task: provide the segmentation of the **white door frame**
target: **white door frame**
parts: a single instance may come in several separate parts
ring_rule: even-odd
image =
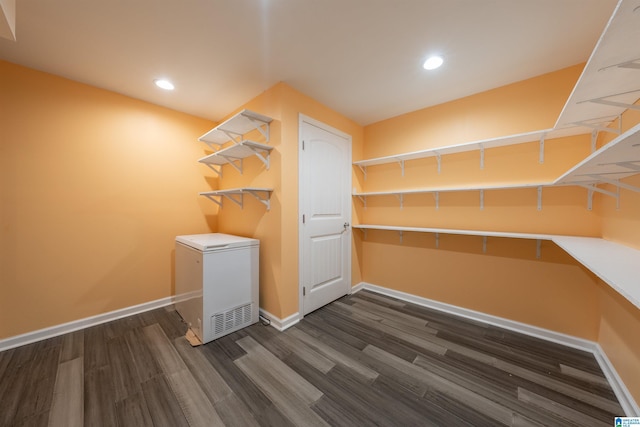
[[[302,161],[303,150],[302,149],[302,134],[301,130],[303,123],[307,123],[344,138],[348,140],[350,146],[348,152],[348,164],[352,165],[352,136],[317,120],[303,114],[299,112],[298,143],[298,213],[299,221],[298,225],[299,245],[298,263],[299,273],[299,306],[298,311],[300,320],[304,317],[303,294],[303,240],[304,236],[303,229],[303,219],[302,219],[304,195],[303,196],[302,174],[300,168]],[[351,272],[352,268],[351,251],[352,243],[350,239],[345,256],[346,260],[346,264],[347,285],[346,294],[349,294],[351,290]],[[351,237],[352,211],[352,207],[348,211],[349,234]],[[351,168],[346,173],[352,183],[352,173]]]

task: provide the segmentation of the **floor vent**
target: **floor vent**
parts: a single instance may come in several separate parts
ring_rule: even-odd
[[[250,303],[231,310],[213,315],[212,320],[214,339],[222,336],[246,326],[249,326],[252,322],[252,303]]]

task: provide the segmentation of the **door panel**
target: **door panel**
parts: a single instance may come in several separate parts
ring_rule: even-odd
[[[350,137],[310,119],[301,118],[300,125],[301,148],[300,159],[300,208],[304,219],[300,229],[301,243],[301,257],[302,313],[306,314],[348,293],[350,289],[351,235],[350,229],[351,215],[351,141]]]

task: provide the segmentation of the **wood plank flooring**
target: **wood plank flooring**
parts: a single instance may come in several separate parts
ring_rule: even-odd
[[[343,298],[311,314],[295,326],[282,333],[259,323],[200,347],[192,348],[183,336],[187,329],[172,307],[155,310],[0,353],[0,426],[369,426],[611,426],[614,417],[624,414],[592,354],[428,309],[365,291]]]

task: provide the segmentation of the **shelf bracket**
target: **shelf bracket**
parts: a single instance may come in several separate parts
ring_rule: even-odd
[[[253,151],[255,156],[259,158],[262,161],[266,168],[266,170],[269,170],[270,166],[270,155],[269,151],[264,151],[251,147],[247,147],[249,148]]]
[[[398,199],[400,203],[400,209],[403,209],[404,197],[404,195],[402,194],[395,194],[395,195]]]
[[[542,186],[538,186],[537,189],[537,210],[540,211],[542,210]]]
[[[598,119],[590,120],[584,120],[571,123],[576,126],[582,126],[590,128],[597,131],[601,131],[608,132],[620,135],[622,131],[621,127],[622,119],[621,114],[615,116],[611,116],[603,117]],[[609,123],[614,121],[617,120],[618,124],[618,128],[613,128],[603,125],[603,123]]]
[[[399,239],[400,243],[403,243],[403,231],[398,231],[399,235]]]
[[[267,207],[267,211],[271,209],[271,198],[267,195],[268,196],[263,198],[257,193],[262,193],[262,191],[245,190],[246,192],[250,194],[254,197],[261,203]]]
[[[368,230],[366,229],[362,229],[363,235],[363,240],[367,240],[367,238]]]
[[[224,194],[224,196],[236,204],[242,209],[243,207],[243,196],[240,192],[237,199],[232,196],[232,194]]]
[[[435,200],[435,209],[438,210],[439,210],[439,192],[437,191],[433,193]]]
[[[483,249],[482,247],[483,253],[485,253],[487,252],[487,236],[483,236]]]
[[[365,181],[367,178],[367,166],[357,165],[360,170],[362,171],[364,179]]]
[[[597,129],[593,129],[591,135],[591,153],[594,153],[597,149],[597,139],[599,131]]]
[[[232,166],[237,170],[238,170],[240,174],[243,174],[243,163],[242,159],[220,155],[222,157]],[[238,162],[238,164],[235,163]]]
[[[596,192],[613,197],[619,202],[619,192],[616,193],[602,189],[598,187],[594,184],[589,184],[585,185],[579,185],[588,189],[589,193],[588,194],[588,210],[592,210],[593,206],[593,193]]]
[[[484,169],[485,163],[485,150],[483,144],[479,144],[480,146],[480,169]]]
[[[223,203],[222,196],[206,195],[204,195],[206,198],[212,201],[217,204],[221,209],[223,205]],[[218,197],[218,199],[215,198]]]
[[[617,96],[624,95],[636,92],[640,92],[639,90],[634,90],[625,92],[606,96],[590,99],[586,101],[581,102],[590,102],[605,105],[617,107],[627,109],[640,110],[640,105],[630,104],[625,102],[613,101],[606,98],[611,98]]]
[[[482,189],[480,189],[480,210],[484,210],[484,190]]]
[[[214,167],[212,164],[206,163],[204,164],[213,171],[221,178],[223,177],[223,169],[221,164],[219,167],[219,168]]]
[[[399,159],[398,162],[401,168],[401,176],[404,177],[405,175],[405,160]]]
[[[640,69],[640,58],[632,60],[607,66],[599,69],[598,71],[603,71],[613,67],[621,68],[636,69]]]
[[[593,209],[593,198],[594,192],[592,186],[585,186],[586,189],[587,187],[588,192],[587,196],[588,198],[587,203],[587,207],[588,211],[592,211]]]
[[[540,259],[541,257],[541,243],[542,243],[541,239],[537,239],[536,242],[536,259]]]
[[[435,246],[437,250],[439,247],[439,240],[440,242],[439,236],[440,238],[439,233],[435,233]]]
[[[441,172],[441,163],[442,158],[440,153],[436,152],[435,151],[436,156],[437,166],[437,173],[440,174]]]
[[[269,142],[270,138],[270,127],[269,123],[266,123],[248,116],[245,116],[254,126],[263,136],[265,138],[266,142]],[[264,130],[263,128],[264,125]]]
[[[619,180],[615,180],[607,178],[604,177],[600,175],[593,174],[591,175],[587,175],[599,181],[616,186],[619,190],[619,188],[623,188],[630,191],[639,192],[640,194],[640,187],[633,186],[625,183],[620,182]]]
[[[541,136],[540,141],[539,159],[539,163],[542,164],[544,163],[544,158],[545,140],[545,136],[547,136],[543,133]]]
[[[218,129],[221,131],[232,141],[236,144],[237,144],[242,141],[242,134],[223,129]]]
[[[363,206],[365,210],[367,207],[367,203],[366,196],[358,196],[358,198],[363,202]]]

